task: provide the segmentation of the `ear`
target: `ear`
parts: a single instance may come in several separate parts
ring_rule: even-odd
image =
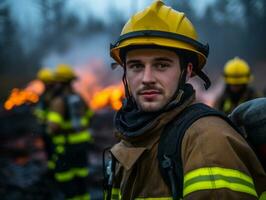
[[[187,68],[187,72],[186,81],[192,76],[193,68],[193,64],[192,63],[188,63]]]

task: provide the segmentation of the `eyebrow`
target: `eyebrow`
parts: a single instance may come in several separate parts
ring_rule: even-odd
[[[174,61],[172,59],[165,57],[160,57],[153,59],[156,61],[165,61],[173,63]]]
[[[130,60],[126,62],[126,65],[131,64],[138,63],[142,62],[139,60]]]
[[[158,57],[153,60],[155,61],[165,61],[173,63],[174,61],[172,59],[165,57]],[[127,66],[128,64],[141,63],[141,60],[134,59],[136,60],[130,60],[126,62]]]

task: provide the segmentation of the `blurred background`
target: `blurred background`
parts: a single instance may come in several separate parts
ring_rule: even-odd
[[[50,0],[0,0],[0,7],[0,145],[0,194],[3,199],[41,199],[41,192],[45,193],[51,191],[43,191],[45,183],[41,176],[45,170],[42,140],[34,133],[34,118],[27,107],[37,102],[39,96],[43,91],[43,85],[35,79],[39,68],[46,67],[53,69],[60,63],[65,63],[73,67],[78,76],[75,86],[76,91],[82,95],[95,114],[94,120],[90,127],[95,138],[96,147],[90,155],[91,180],[93,185],[92,199],[101,199],[101,151],[115,142],[113,135],[112,119],[115,111],[120,105],[115,102],[123,97],[123,89],[121,81],[122,69],[111,69],[111,63],[113,62],[109,56],[109,46],[111,42],[116,40],[123,26],[130,16],[149,5],[152,0]],[[242,58],[248,62],[254,77],[252,84],[256,89],[263,92],[266,88],[266,44],[265,40],[266,24],[266,0],[164,0],[166,4],[186,13],[198,32],[200,41],[209,44],[210,52],[205,71],[209,76],[212,82],[212,86],[208,91],[204,91],[202,82],[196,79],[192,81],[198,91],[198,98],[208,104],[213,105],[215,98],[222,92],[223,86],[222,74],[225,63],[236,56]],[[22,99],[13,105],[5,104],[16,92],[25,90],[32,92],[32,96],[27,101]]]

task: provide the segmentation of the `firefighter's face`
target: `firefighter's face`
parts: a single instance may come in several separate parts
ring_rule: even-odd
[[[128,52],[126,58],[126,76],[130,92],[137,104],[143,111],[150,112],[157,111],[167,104],[171,99],[177,89],[179,77],[181,72],[180,65],[179,56],[174,52],[168,50],[158,49],[136,49]]]

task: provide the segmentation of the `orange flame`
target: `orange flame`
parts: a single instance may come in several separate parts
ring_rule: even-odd
[[[74,85],[76,91],[81,94],[81,95],[89,106],[95,111],[108,107],[113,108],[111,109],[117,110],[121,108],[122,104],[122,99],[124,96],[124,91],[122,83],[110,84],[112,85],[105,87],[101,85],[107,82],[110,77],[110,74],[106,72],[104,64],[100,62],[98,63],[76,68],[76,72],[78,76],[78,81]],[[97,72],[92,71],[92,69],[96,70]]]
[[[90,101],[90,105],[93,110],[96,110],[109,106],[114,109],[117,110],[118,110],[121,108],[122,104],[122,99],[124,95],[123,88],[124,87],[120,84],[121,85],[113,85],[105,88],[94,93],[91,100],[88,101]]]
[[[37,81],[31,81],[25,89],[20,89],[16,88],[12,89],[11,93],[7,100],[6,100],[4,104],[4,108],[7,110],[10,110],[16,106],[18,106],[22,105],[26,103],[37,103],[39,99],[39,95],[43,92],[44,88],[43,84],[41,82]]]

